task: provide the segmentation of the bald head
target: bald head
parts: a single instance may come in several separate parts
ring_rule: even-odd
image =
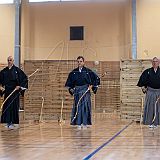
[[[152,64],[153,68],[158,68],[160,62],[158,58],[156,57],[155,56],[152,60]]]
[[[14,62],[14,60],[12,56],[10,56],[7,58],[8,66],[9,68],[13,66]]]

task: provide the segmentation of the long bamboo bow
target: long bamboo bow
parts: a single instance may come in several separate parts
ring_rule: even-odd
[[[1,111],[3,107],[3,106],[7,100],[12,96],[10,95],[14,95],[12,94],[18,89],[15,88],[7,97],[3,102],[1,105]]]
[[[75,115],[72,120],[71,123],[75,120],[78,114],[78,112],[79,104],[82,99],[90,89],[90,87],[87,88],[87,89],[82,95],[79,99],[76,106],[77,109]]]
[[[1,105],[0,109],[1,107],[1,111],[3,107],[6,102],[13,94],[17,89],[15,88],[6,98]],[[35,73],[39,71],[39,69],[37,69],[37,70],[33,72],[33,73],[28,76],[28,78],[29,78],[35,74]],[[21,87],[21,91],[20,92],[23,90],[27,89],[23,87]],[[27,84],[26,83],[26,85],[27,85]],[[17,97],[17,96],[16,95],[16,97]]]
[[[158,97],[155,103],[155,107],[154,105],[155,108],[154,113],[155,111],[153,119],[152,120],[152,124],[153,124],[156,118],[157,114],[157,104],[160,98],[160,97]]]

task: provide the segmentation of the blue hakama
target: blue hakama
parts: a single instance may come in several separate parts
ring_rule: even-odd
[[[71,125],[82,125],[80,124],[87,125],[91,125],[91,95],[90,91],[87,91],[88,87],[88,85],[84,85],[82,86],[77,86],[75,87],[74,98],[74,102],[72,110],[71,119]],[[83,97],[81,100],[82,95]],[[78,107],[77,105],[78,103]]]

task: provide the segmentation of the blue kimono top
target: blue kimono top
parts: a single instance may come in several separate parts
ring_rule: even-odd
[[[90,69],[86,67],[83,67],[80,73],[79,68],[78,66],[77,68],[76,68],[72,71],[69,73],[65,86],[73,89],[74,88],[77,86],[90,85],[94,86],[92,87],[92,91],[93,90],[98,87],[99,84],[100,86],[100,79],[97,74]]]

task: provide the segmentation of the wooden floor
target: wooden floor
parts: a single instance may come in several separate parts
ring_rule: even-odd
[[[53,122],[32,123],[24,122],[20,124],[20,128],[15,130],[9,130],[5,128],[1,124],[0,131],[0,160],[80,160],[84,159],[85,160],[89,159],[96,160],[160,160],[160,128],[152,130],[147,127],[149,126],[142,126],[134,122],[126,122],[119,120],[116,116],[112,116],[104,114],[101,115],[97,114],[93,119],[93,126],[84,130],[79,130],[75,127],[70,126],[68,121],[59,126],[58,122]]]

